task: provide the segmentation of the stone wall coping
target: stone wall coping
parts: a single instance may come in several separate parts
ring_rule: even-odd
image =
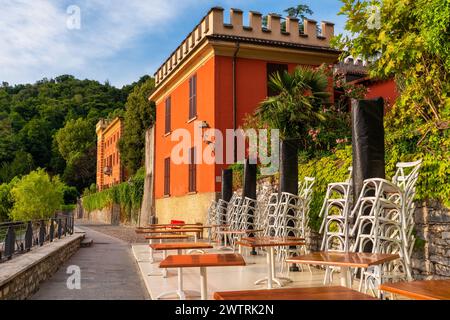
[[[15,257],[11,260],[0,264],[0,287],[6,284],[16,277],[43,261],[48,257],[62,248],[69,245],[74,242],[85,237],[85,233],[74,233],[73,235],[67,236],[60,239],[57,239],[40,247],[33,247],[30,252]]]

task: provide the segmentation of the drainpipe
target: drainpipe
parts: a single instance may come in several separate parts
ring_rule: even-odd
[[[233,56],[232,69],[233,92],[232,94],[233,96],[233,130],[236,131],[237,127],[237,101],[236,94],[237,90],[236,79],[236,71],[237,63],[236,65],[237,58],[240,48],[240,43],[236,41],[236,49]],[[238,137],[234,136],[234,163],[238,162],[237,161],[237,138]]]

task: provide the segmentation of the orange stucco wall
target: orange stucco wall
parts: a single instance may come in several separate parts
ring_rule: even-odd
[[[192,71],[190,75],[197,74],[197,121],[206,121],[211,128],[219,129],[225,138],[226,129],[233,129],[233,84],[232,80],[233,72],[233,57],[217,56],[212,57],[197,69]],[[189,101],[189,78],[187,78],[165,94],[164,98],[157,104],[156,113],[155,160],[155,195],[157,199],[164,198],[164,159],[170,156],[173,148],[178,143],[170,140],[173,134],[165,135],[165,98],[171,95],[171,129],[182,128],[188,129],[192,138],[194,133],[194,122],[188,123]],[[258,106],[267,96],[267,63],[281,63],[276,61],[268,61],[252,59],[237,58],[236,70],[237,128],[242,125],[247,114],[253,113]],[[197,164],[197,192],[201,193],[208,192],[219,192],[221,188],[221,182],[215,178],[221,176],[221,170],[229,165],[221,165]],[[172,161],[170,170],[171,184],[170,196],[185,196],[188,192],[188,164],[174,164]],[[297,64],[288,65],[288,71],[293,71]],[[226,142],[225,140],[223,153],[225,159]],[[203,143],[201,147],[205,148],[207,144]]]
[[[156,198],[162,198],[164,195],[164,159],[170,156],[173,148],[179,142],[175,141],[171,141],[173,134],[165,135],[165,99],[156,105],[155,149],[155,194]],[[197,69],[192,71],[191,75],[197,73],[197,121],[206,121],[212,128],[214,125],[214,58],[210,58],[207,62]],[[186,79],[171,91],[166,93],[165,98],[171,96],[171,129],[183,128],[189,131],[191,138],[191,145],[193,146],[195,121],[189,121],[189,79]],[[172,161],[170,169],[170,196],[182,196],[188,193],[188,164],[174,164]],[[197,167],[197,192],[211,192],[214,188],[214,166],[200,163]],[[201,146],[205,147],[204,142]]]

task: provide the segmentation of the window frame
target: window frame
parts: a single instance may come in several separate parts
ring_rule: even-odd
[[[164,196],[170,196],[170,157],[168,157],[164,159]]]
[[[196,154],[196,148],[192,146],[189,150],[189,154],[188,175],[188,191],[189,193],[193,193],[197,192],[197,175]]]
[[[171,96],[168,96],[165,101],[165,134],[167,134],[171,133]]]
[[[193,74],[189,79],[189,120],[191,120],[197,117],[197,74]]]

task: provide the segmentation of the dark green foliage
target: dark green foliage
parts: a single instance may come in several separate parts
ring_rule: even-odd
[[[128,171],[132,176],[144,163],[145,139],[145,133],[147,129],[151,127],[155,119],[155,103],[147,100],[154,89],[155,84],[153,78],[142,78],[141,81],[147,79],[139,84],[138,84],[130,94],[126,103],[126,110],[124,114],[124,132],[119,144],[122,160]]]
[[[68,75],[63,75],[52,79],[44,79],[32,84],[11,86],[6,83],[0,84],[0,183],[9,182],[14,176],[22,176],[39,167],[43,168],[53,175],[60,174],[64,181],[72,186],[76,186],[80,191],[95,181],[96,153],[96,144],[95,125],[100,118],[111,118],[124,113],[126,99],[135,86],[141,84],[149,78],[145,76],[138,82],[125,86],[121,89],[113,87],[107,83],[103,84],[93,80],[80,80]],[[56,132],[60,132],[61,137],[59,146],[56,137]]]
[[[281,74],[278,73],[270,77],[269,86],[276,92],[280,92],[278,96],[269,97],[262,102],[256,113],[257,117],[261,117],[261,122],[265,124],[271,129],[279,129],[281,139],[300,139],[308,136],[308,131],[324,121],[323,108],[328,101],[330,94],[327,90],[328,86],[328,80],[323,69],[314,69],[306,67],[298,67],[292,74],[285,72]]]

